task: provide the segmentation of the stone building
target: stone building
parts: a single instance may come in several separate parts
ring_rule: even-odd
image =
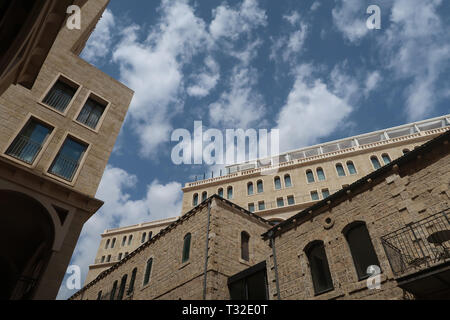
[[[400,157],[407,152],[446,131],[450,126],[450,115],[404,125],[314,146],[292,151],[270,159],[261,159],[228,167],[226,175],[209,179],[187,183],[183,189],[184,194],[182,212],[186,212],[213,194],[217,194],[252,212],[257,214],[274,223],[282,221],[338,191],[383,166]]]
[[[83,225],[102,205],[102,201],[95,198],[95,194],[134,93],[122,84],[102,72],[79,57],[87,40],[108,4],[108,0],[74,1],[81,6],[81,30],[70,30],[64,27],[60,28],[59,15],[52,15],[50,9],[68,1],[25,1],[29,3],[43,4],[42,17],[57,19],[49,25],[58,32],[55,40],[50,49],[41,67],[30,60],[31,65],[38,67],[35,81],[25,84],[21,81],[13,82],[0,97],[0,268],[5,280],[0,287],[0,299],[55,299]],[[38,27],[32,32],[44,32],[48,26]],[[2,18],[10,18],[2,12]],[[38,57],[33,52],[30,57]]]
[[[449,245],[450,189],[449,121],[448,116],[397,128],[393,132],[410,132],[396,141],[385,141],[365,154],[362,159],[371,161],[371,154],[380,154],[381,159],[386,152],[386,145],[400,143],[395,147],[404,155],[389,154],[389,161],[337,191],[297,212],[275,226],[257,212],[252,212],[215,194],[204,200],[135,251],[102,273],[71,298],[75,300],[110,299],[358,299],[402,299],[435,297],[449,298],[450,249]],[[423,144],[409,141],[420,137],[424,140],[431,139]],[[336,164],[344,161],[340,158],[331,163],[339,176]],[[368,289],[368,279],[370,287],[380,285],[380,289]],[[360,167],[362,163],[344,158]],[[290,171],[292,180],[296,179],[295,171]],[[309,167],[326,166],[308,163]],[[300,177],[307,173],[303,166]],[[245,188],[248,184],[245,180],[240,184]],[[269,196],[273,196],[273,190],[267,190]],[[413,133],[412,128],[422,128]]]

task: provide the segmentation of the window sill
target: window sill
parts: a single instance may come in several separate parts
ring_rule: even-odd
[[[99,129],[100,127],[97,123],[97,128],[95,128],[95,129],[88,126],[76,120],[72,120],[75,121],[73,122],[80,126],[88,130],[93,132],[94,133],[98,134],[99,133]]]
[[[182,270],[183,269],[192,263],[189,261],[188,261],[184,263],[178,268],[178,270]]]
[[[317,297],[333,291],[335,290],[334,286],[333,288],[330,288],[319,292],[314,294],[314,297]]]
[[[239,263],[240,263],[246,266],[251,267],[252,265],[251,266],[250,261],[243,260],[242,258],[239,258]]]
[[[67,115],[68,109],[70,108],[70,104],[67,106],[64,112],[62,112],[49,105],[48,105],[41,101],[38,101],[38,105],[39,104],[44,107],[52,111],[61,116],[66,117]]]

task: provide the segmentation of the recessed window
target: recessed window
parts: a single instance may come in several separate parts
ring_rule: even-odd
[[[117,300],[122,300],[124,296],[125,290],[127,279],[127,275],[124,275],[121,280],[119,291],[117,298]]]
[[[329,197],[330,195],[330,193],[328,189],[323,189],[322,192],[323,199],[325,199]]]
[[[306,171],[306,172],[308,183],[314,183],[315,181],[314,175],[312,171],[310,170]]]
[[[312,191],[311,194],[311,198],[314,202],[315,201],[319,200],[319,195],[317,191]]]
[[[110,239],[109,238],[106,242],[105,249],[108,249],[110,243]]]
[[[121,261],[122,259],[122,253],[119,253],[118,257],[118,261]]]
[[[103,256],[102,255],[101,262],[102,263],[106,262],[105,261],[105,258],[107,257]]]
[[[110,300],[115,300],[116,290],[117,292],[118,281],[116,280],[113,285],[113,287],[111,291],[110,298]]]
[[[116,238],[113,238],[111,246],[111,248],[114,248],[116,242]]]
[[[199,197],[197,193],[195,195],[194,193],[193,200],[193,206],[197,206],[198,204]]]
[[[280,190],[281,188],[281,179],[279,177],[275,177],[274,181],[275,187],[276,190]]]
[[[81,161],[87,149],[87,145],[76,141],[72,138],[68,137],[62,146],[59,152],[50,168],[49,172],[63,179],[68,181],[72,181],[79,167]]]
[[[247,261],[249,261],[249,246],[250,236],[247,232],[243,231],[242,233],[241,231],[241,259]]]
[[[137,268],[134,268],[132,272],[132,275],[130,281],[129,287],[127,293],[127,295],[129,295],[133,293],[134,291],[135,281],[137,274]]]
[[[102,291],[99,291],[97,296],[97,300],[102,300]]]
[[[41,150],[48,137],[53,130],[54,129],[34,119],[30,119],[27,124],[22,130],[19,134],[14,140],[10,147],[7,149],[6,154],[17,159],[29,164],[32,164]]]
[[[277,198],[277,207],[283,207],[284,205],[284,199],[282,198]]]
[[[287,197],[288,205],[293,205],[295,204],[295,200],[294,196],[289,196]]]
[[[127,237],[125,235],[122,240],[122,247],[125,246]]]
[[[103,102],[103,103],[98,102],[91,97],[86,101],[86,102],[77,118],[77,121],[95,130],[106,108],[107,103]]]
[[[390,163],[391,163],[391,159],[389,155],[387,154],[383,154],[382,157],[384,164],[386,165]]]
[[[343,177],[346,176],[345,170],[344,169],[342,165],[343,164],[336,164],[336,169],[339,177]]]
[[[254,211],[255,213],[255,207],[254,203],[250,203],[249,205],[248,203],[248,210],[253,213]]]
[[[353,162],[352,161],[348,161],[347,163],[347,167],[350,174],[352,175],[357,173],[356,168]]]
[[[183,245],[182,259],[182,263],[184,263],[188,261],[190,257],[191,236],[191,235],[189,232],[184,238]]]
[[[381,168],[381,165],[377,157],[376,156],[372,156],[371,159],[372,164],[375,170],[377,170]]]
[[[202,193],[202,202],[206,201],[208,196],[207,192],[206,191]]]
[[[284,179],[285,183],[285,187],[287,188],[292,186],[292,183],[291,178],[289,174],[285,175]]]
[[[229,200],[233,198],[233,189],[232,187],[228,187],[227,192],[227,199]]]
[[[152,232],[151,230],[148,234],[148,240],[149,242],[152,238]]]
[[[151,258],[147,261],[145,274],[144,276],[144,280],[143,284],[144,286],[148,284],[150,280],[151,270],[152,270],[153,258]]]
[[[265,210],[265,203],[264,201],[260,201],[259,203],[258,201],[258,210],[260,211]]]
[[[146,233],[145,231],[142,235],[141,242],[142,243],[144,243],[146,240]]]
[[[224,196],[224,189],[222,188],[221,187],[218,191],[218,195],[223,198]]]
[[[60,112],[64,113],[67,107],[70,103],[79,87],[67,79],[61,77],[53,86],[50,90],[45,97],[43,101],[46,105],[50,106]]]
[[[247,191],[248,195],[253,195],[254,193],[253,183],[251,182],[247,184]]]
[[[133,236],[134,235],[130,235],[128,241],[128,246],[130,246],[132,242]]]
[[[111,260],[111,255],[108,255],[106,261],[108,264]]]
[[[305,251],[308,259],[315,292],[316,295],[326,292],[333,289],[333,284],[324,245],[322,241],[317,241],[309,245]]]
[[[317,171],[318,180],[320,181],[324,181],[326,179],[325,176],[324,172],[322,168],[318,168]]]
[[[257,183],[257,191],[258,193],[262,193],[264,192],[263,181],[261,180],[260,179]]]

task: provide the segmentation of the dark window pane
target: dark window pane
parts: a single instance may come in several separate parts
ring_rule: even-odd
[[[53,87],[49,92],[45,98],[43,102],[48,105],[61,112],[64,112],[67,107],[72,99],[76,91],[73,87],[61,81],[57,81]]]
[[[314,175],[312,171],[307,171],[306,175],[307,173],[307,176],[308,182],[311,183],[315,182]]]
[[[276,177],[274,181],[275,183],[275,189],[279,190],[280,188],[281,190],[281,181],[279,177]]]
[[[310,265],[311,273],[316,295],[329,290],[333,289],[333,285],[331,276],[325,251],[323,244],[317,244],[312,248],[307,253]]]
[[[117,300],[122,300],[124,296],[126,283],[127,279],[127,275],[124,275],[121,280],[120,288],[119,291],[118,295]]]
[[[285,185],[286,189],[287,187],[291,187],[292,186],[291,177],[288,175],[286,175],[285,178]]]
[[[338,176],[342,177],[345,176],[346,176],[343,166],[341,164],[337,164],[336,167],[337,173],[338,171]]]
[[[183,249],[182,262],[183,263],[187,262],[189,260],[190,254],[191,236],[191,234],[187,234],[184,239]]]
[[[72,181],[75,174],[79,166],[81,160],[83,156],[87,149],[86,145],[79,143],[70,138],[67,138],[63,145],[61,149],[50,168],[50,173],[54,174],[68,181]]]
[[[264,190],[263,186],[263,182],[262,181],[258,181],[257,183],[257,187],[258,193],[262,193]]]
[[[106,107],[99,103],[94,100],[89,98],[80,113],[77,119],[77,121],[78,121],[88,126],[93,129],[95,129]]]
[[[147,262],[145,275],[144,278],[144,285],[147,285],[149,283],[151,272],[153,259],[151,257]]]
[[[246,261],[249,261],[249,242],[250,238],[249,234],[245,232],[241,232],[241,258]]]

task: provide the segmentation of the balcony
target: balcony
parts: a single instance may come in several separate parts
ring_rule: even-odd
[[[412,293],[419,298],[450,298],[450,208],[443,211],[406,226],[396,231],[382,237],[381,241],[387,256],[394,275],[400,287]]]
[[[33,163],[37,155],[42,149],[41,143],[31,140],[30,138],[23,135],[19,135],[11,146],[6,153],[10,156],[25,162],[29,164]]]

